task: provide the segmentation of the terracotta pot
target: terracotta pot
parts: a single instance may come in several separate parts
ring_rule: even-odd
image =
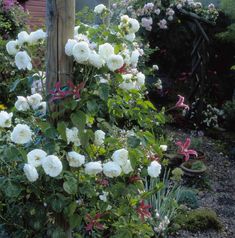
[[[191,169],[190,168],[192,164],[193,163],[197,161],[202,161],[200,160],[196,159],[198,160],[191,160],[183,162],[180,166],[180,167],[184,172],[185,175],[192,177],[199,176],[205,173],[207,169],[206,165],[204,168],[203,168],[199,170],[195,170]]]

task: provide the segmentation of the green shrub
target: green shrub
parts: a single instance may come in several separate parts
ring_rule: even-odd
[[[216,214],[213,210],[206,208],[201,208],[195,210],[184,212],[181,213],[176,216],[175,221],[178,227],[185,230],[194,231],[192,232],[200,231],[204,231],[209,229],[213,229],[218,231],[222,229],[222,225]]]
[[[185,188],[181,190],[180,196],[178,202],[179,204],[183,204],[193,209],[198,208],[199,204],[198,205],[198,200],[196,194],[192,189]]]
[[[226,128],[234,130],[235,114],[235,100],[231,101],[227,101],[224,105],[223,107],[224,113],[225,118],[224,125]]]

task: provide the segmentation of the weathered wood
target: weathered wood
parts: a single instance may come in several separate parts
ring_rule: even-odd
[[[74,33],[75,15],[75,0],[47,0],[47,32],[48,36],[47,51],[47,79],[46,83],[47,95],[55,86],[56,82],[60,81],[61,85],[65,85],[68,80],[72,78],[72,57],[68,57],[65,53],[64,47],[66,43],[69,38],[73,38]]]

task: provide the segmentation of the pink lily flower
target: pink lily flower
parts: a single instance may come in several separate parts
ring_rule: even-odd
[[[185,104],[184,103],[185,98],[183,96],[179,95],[178,94],[179,99],[175,106],[177,108],[183,108],[187,110],[189,110],[189,106]]]
[[[184,144],[180,141],[176,142],[176,145],[179,146],[179,150],[178,153],[185,156],[184,158],[186,162],[187,160],[188,162],[190,155],[195,155],[197,157],[198,155],[196,151],[191,149],[189,149],[191,142],[190,138],[187,138]]]
[[[59,80],[55,85],[55,89],[50,91],[50,93],[52,96],[53,97],[49,100],[52,102],[56,100],[59,100],[64,98],[69,95],[70,95],[70,91],[69,93],[68,90],[61,90],[61,83]]]

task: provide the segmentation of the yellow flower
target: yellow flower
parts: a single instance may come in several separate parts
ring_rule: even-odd
[[[3,104],[0,104],[0,110],[3,110],[8,108]]]

